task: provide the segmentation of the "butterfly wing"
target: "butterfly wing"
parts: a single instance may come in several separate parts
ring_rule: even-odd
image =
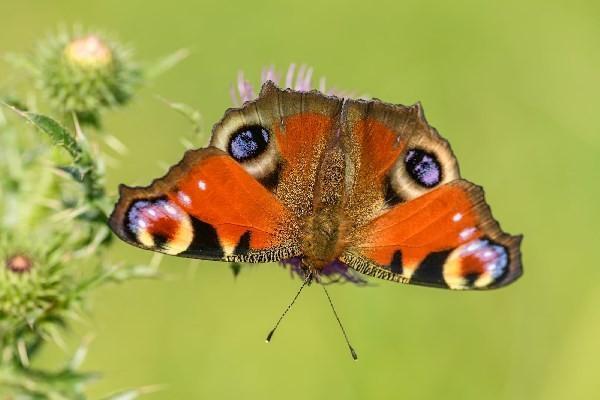
[[[356,103],[349,106],[348,130],[353,147],[350,153],[354,154],[355,177],[347,211],[355,222],[347,249],[339,259],[363,274],[400,282],[455,289],[483,289],[503,286],[513,281],[521,275],[520,236],[511,236],[503,232],[492,216],[480,187],[461,179],[456,160],[447,142],[426,122],[420,104],[410,107],[396,106],[380,103]]]
[[[260,262],[275,261],[300,255],[299,235],[301,216],[310,213],[310,192],[317,172],[316,167],[322,146],[332,131],[331,122],[340,110],[339,100],[311,93],[303,93],[279,90],[271,83],[266,83],[257,100],[244,104],[242,108],[228,110],[222,120],[214,126],[209,148],[188,151],[183,160],[169,171],[164,177],[154,181],[150,186],[137,188],[121,187],[120,198],[110,219],[110,226],[121,239],[141,248],[187,257],[244,262]]]

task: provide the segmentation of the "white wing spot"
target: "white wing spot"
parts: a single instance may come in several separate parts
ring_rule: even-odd
[[[466,240],[473,235],[473,234],[476,230],[476,228],[472,227],[468,228],[467,228],[461,231],[459,235],[462,240]]]
[[[198,180],[198,188],[203,191],[206,190],[206,183],[202,180]]]
[[[169,204],[165,204],[164,207],[165,210],[170,214],[174,216],[178,215],[177,214],[177,212],[175,208]]]
[[[179,191],[181,192],[178,192],[178,196],[182,203],[189,206],[190,204],[191,206],[191,199],[188,195],[183,192]]]
[[[463,215],[460,213],[456,213],[452,218],[452,219],[454,222],[458,222],[462,219]]]

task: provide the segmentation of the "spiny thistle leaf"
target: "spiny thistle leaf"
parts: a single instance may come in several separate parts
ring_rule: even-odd
[[[164,103],[169,107],[177,112],[183,116],[191,122],[194,128],[194,133],[199,134],[202,130],[202,114],[197,110],[191,106],[187,104],[180,102],[174,102],[160,96],[157,96],[159,100],[160,100]]]
[[[10,109],[22,117],[42,131],[47,134],[54,144],[65,149],[71,156],[76,163],[78,162],[86,155],[71,133],[65,129],[62,125],[50,117],[40,114],[24,111],[6,102],[0,102],[2,104]]]
[[[1,103],[12,110],[32,124],[37,128],[48,135],[54,145],[58,146],[66,150],[73,160],[74,166],[62,169],[83,185],[86,191],[86,195],[90,201],[94,201],[98,200],[104,195],[104,189],[100,181],[100,177],[96,171],[98,166],[93,160],[91,155],[82,144],[86,144],[84,139],[83,133],[79,131],[79,136],[83,139],[79,141],[70,132],[54,119],[45,115],[20,110],[6,103]],[[96,203],[94,208],[102,214],[105,214],[104,205]],[[79,122],[75,113],[74,115],[75,125],[79,130]]]
[[[85,396],[83,392],[84,385],[99,378],[98,374],[90,373],[82,373],[66,370],[52,373],[39,370],[15,368],[10,366],[0,366],[0,394],[1,398],[31,400],[84,400]]]
[[[152,80],[156,78],[174,67],[189,56],[190,53],[188,49],[182,48],[164,57],[157,62],[153,65],[147,68],[146,75],[148,79]]]
[[[103,400],[134,400],[140,397],[145,394],[156,392],[162,389],[162,385],[153,385],[139,388],[122,391],[111,395],[107,397],[103,398]]]
[[[77,163],[85,156],[84,152],[75,139],[66,129],[53,119],[47,116],[30,112],[21,112],[20,114],[30,122],[49,136],[54,144],[65,149],[72,157],[75,163]]]

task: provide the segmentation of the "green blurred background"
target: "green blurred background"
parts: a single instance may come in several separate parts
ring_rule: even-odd
[[[191,104],[203,112],[206,132],[230,104],[228,90],[239,69],[258,79],[261,67],[272,63],[282,69],[290,62],[307,62],[331,84],[400,104],[422,101],[429,121],[451,142],[465,177],[484,186],[495,216],[507,232],[523,234],[524,277],[511,287],[492,292],[460,293],[379,282],[373,287],[336,286],[330,289],[360,359],[352,362],[322,292],[313,287],[305,292],[269,346],[263,338],[300,284],[277,265],[252,266],[234,280],[226,264],[165,258],[162,264],[166,280],[129,283],[103,290],[95,296],[90,320],[70,334],[72,347],[80,333],[93,332],[95,337],[85,369],[102,371],[104,378],[91,388],[91,396],[130,386],[165,384],[163,391],[148,395],[148,399],[308,398],[379,399],[588,399],[600,396],[600,281],[600,267],[591,250],[599,246],[600,144],[599,100],[600,86],[600,4],[596,1],[389,1],[303,1],[288,4],[276,1],[165,1],[97,1],[3,1],[0,7],[0,51],[26,52],[38,38],[59,25],[78,22],[111,31],[137,48],[137,58],[150,61],[183,46],[189,48],[193,55],[140,94],[132,106],[110,115],[105,125],[132,150],[109,174],[111,188],[121,182],[144,185],[182,157],[181,138],[191,135],[190,124],[155,98],[154,94]],[[114,257],[145,262],[151,255],[119,243]],[[46,365],[65,356],[54,347],[45,354]],[[0,75],[9,69],[2,63]]]

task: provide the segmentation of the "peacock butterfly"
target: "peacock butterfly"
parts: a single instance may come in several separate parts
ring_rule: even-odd
[[[244,263],[285,262],[306,275],[304,283],[333,276],[352,278],[350,271],[396,282],[459,290],[497,288],[511,283],[521,275],[520,236],[505,234],[492,216],[481,187],[461,178],[456,159],[448,143],[426,121],[420,103],[409,107],[389,104],[376,100],[359,100],[329,96],[318,91],[282,90],[268,80],[256,99],[228,111],[214,127],[208,147],[191,151],[163,177],[146,187],[120,186],[120,198],[110,218],[110,226],[121,239],[140,248],[186,257]]]

